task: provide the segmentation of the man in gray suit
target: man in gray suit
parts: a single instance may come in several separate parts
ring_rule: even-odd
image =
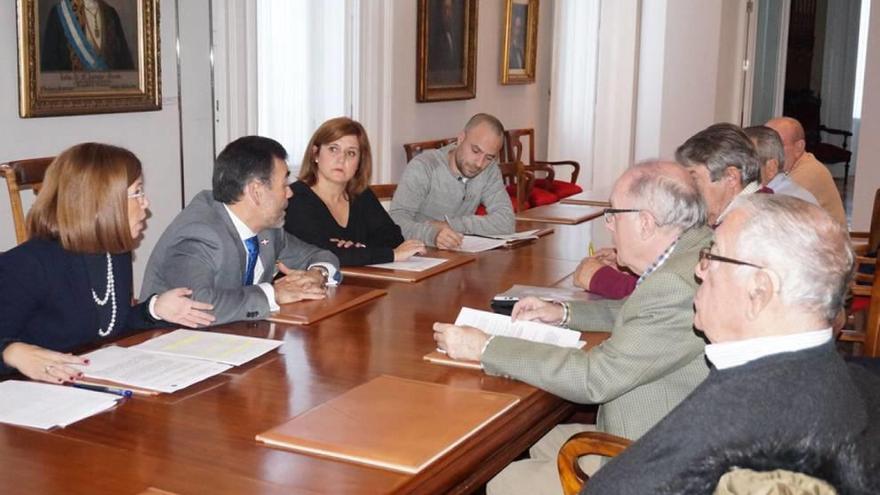
[[[480,360],[487,373],[516,378],[577,403],[600,404],[596,429],[635,440],[653,426],[692,391],[709,373],[703,356],[704,340],[693,331],[693,304],[696,282],[693,271],[701,248],[710,245],[711,231],[705,227],[706,209],[697,187],[685,168],[675,163],[644,163],[630,168],[617,180],[610,199],[611,207],[605,211],[606,227],[611,230],[618,262],[640,275],[636,290],[625,300],[605,300],[581,303],[549,302],[527,297],[514,306],[513,319],[533,320],[582,330],[611,330],[611,337],[587,352],[499,336],[491,337],[476,328],[435,323],[434,328],[437,345],[455,359]],[[529,451],[533,459],[513,463],[488,484],[488,493],[561,493],[555,461],[560,445],[573,433],[590,429],[585,425],[559,425]],[[595,470],[599,464],[595,462],[585,470]]]
[[[331,253],[306,243],[281,229],[288,200],[292,193],[288,185],[287,151],[277,141],[259,136],[247,136],[230,143],[216,159],[213,177],[213,191],[201,191],[166,229],[149,258],[140,298],[183,285],[193,288],[193,299],[213,304],[217,324],[233,321],[263,319],[280,304],[325,297],[327,284],[335,284],[339,278],[337,257]],[[279,270],[285,275],[273,282],[273,278]]]

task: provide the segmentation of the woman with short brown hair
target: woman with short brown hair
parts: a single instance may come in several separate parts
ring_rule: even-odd
[[[190,289],[180,288],[154,295],[132,308],[132,280],[131,253],[143,229],[149,203],[144,193],[141,162],[130,151],[105,144],[83,143],[62,152],[47,169],[42,188],[27,218],[30,240],[0,256],[0,342],[0,372],[18,371],[33,379],[59,383],[74,380],[83,374],[71,365],[86,365],[86,359],[63,353],[105,338],[114,337],[127,330],[148,328],[169,322],[192,327],[207,325],[213,322],[210,305],[190,300]]]
[[[417,240],[404,240],[399,227],[392,220],[369,187],[372,165],[371,149],[366,132],[361,124],[345,116],[326,121],[315,132],[305,150],[298,181],[291,185],[293,196],[289,201],[285,222],[286,231],[309,243],[331,251],[338,257],[342,266],[355,266],[404,260],[425,250],[425,244]]]

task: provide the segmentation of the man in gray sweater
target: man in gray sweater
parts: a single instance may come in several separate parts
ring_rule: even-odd
[[[438,149],[425,151],[414,158],[405,169],[390,206],[390,216],[401,228],[404,238],[421,240],[428,245],[446,249],[455,249],[461,245],[463,234],[509,234],[514,232],[515,222],[511,202],[503,184],[497,161],[503,142],[504,127],[496,117],[480,113],[473,116],[459,135],[457,143]],[[481,203],[488,213],[479,217],[474,213]]]

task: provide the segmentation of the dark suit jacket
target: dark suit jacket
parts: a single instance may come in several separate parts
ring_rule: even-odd
[[[102,297],[106,289],[106,279],[89,275],[88,256],[67,251],[57,241],[32,239],[1,255],[0,262],[0,353],[12,342],[23,342],[58,351],[68,351],[107,338],[114,338],[126,330],[148,328],[156,324],[149,316],[146,302],[134,307],[129,306],[132,296],[132,270],[130,252],[112,256],[117,306],[117,317],[115,327],[107,337],[98,336],[98,328],[106,329],[109,319],[110,303],[100,309],[92,299],[92,288]],[[0,362],[0,371],[7,372],[11,370]]]
[[[187,287],[193,290],[192,299],[214,304],[215,323],[220,324],[232,321],[263,319],[269,315],[270,305],[264,293],[258,285],[241,286],[247,255],[233,223],[223,204],[214,200],[212,191],[206,190],[199,193],[165,230],[151,254],[146,268],[141,295],[159,293],[178,287]],[[338,268],[338,258],[330,252],[306,243],[278,228],[270,228],[258,233],[263,274],[255,283],[270,283],[277,272],[276,260],[293,269],[304,269],[315,263],[328,263]]]

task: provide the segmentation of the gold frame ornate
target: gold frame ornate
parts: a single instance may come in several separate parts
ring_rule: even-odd
[[[58,71],[62,78],[75,80],[74,88],[48,88],[42,85],[43,74],[40,68],[40,43],[42,35],[39,31],[37,10],[40,0],[17,0],[19,69],[19,111],[22,118],[70,115],[161,110],[159,18],[159,0],[122,0],[135,2],[137,13],[137,46],[131,50],[136,56],[134,71],[102,71],[72,70]],[[123,77],[133,82],[122,88],[113,87],[113,78]]]
[[[464,59],[462,63],[463,82],[456,84],[445,84],[429,85],[428,78],[429,64],[428,55],[429,33],[429,17],[428,0],[419,0],[418,7],[417,31],[416,72],[416,102],[427,102],[472,99],[476,96],[477,25],[478,21],[478,0],[463,0],[464,25],[462,29],[465,45],[463,52]]]
[[[504,29],[501,62],[501,84],[505,85],[533,83],[535,81],[536,67],[537,40],[539,0],[506,0],[504,12]],[[524,69],[510,69],[510,53],[514,4],[527,4],[527,30],[525,34],[526,39]]]

